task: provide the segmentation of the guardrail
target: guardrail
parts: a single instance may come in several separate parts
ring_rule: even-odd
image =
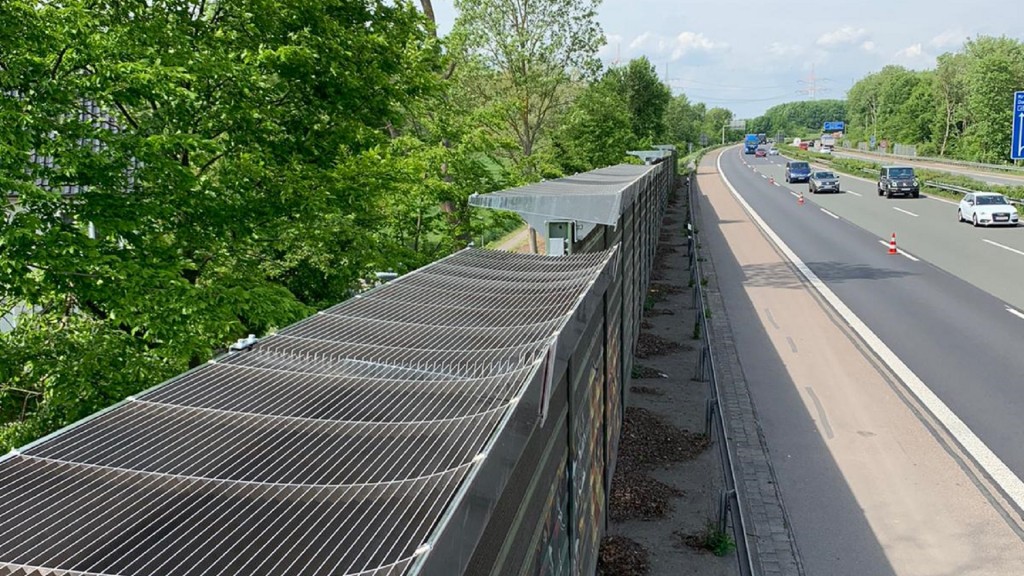
[[[1018,172],[1024,173],[1024,166],[1020,166],[1000,164],[992,164],[943,158],[904,155],[887,153],[882,153],[875,151],[866,151],[858,149],[843,147],[840,151],[847,151],[870,155],[882,158],[896,158],[926,162],[932,162],[949,165],[1001,171]]]
[[[979,191],[959,186],[930,181],[926,181],[922,183],[924,186],[962,194],[978,193]],[[1012,204],[1024,206],[1024,202],[1008,197],[1007,200]]]
[[[698,246],[693,221],[695,201],[691,173],[686,180],[686,190],[688,202],[686,231],[693,297],[693,308],[696,314],[694,333],[699,333],[701,341],[701,351],[694,377],[709,383],[711,394],[706,407],[705,434],[710,438],[716,433],[724,471],[724,489],[720,495],[717,527],[720,533],[725,533],[728,527],[728,516],[731,511],[733,518],[733,533],[741,576],[751,576],[755,574],[754,563],[747,540],[747,531],[736,483],[736,469],[735,458],[719,405],[721,394],[714,355],[712,351],[708,318],[711,313],[704,300],[705,280],[702,273],[701,260],[697,253]]]

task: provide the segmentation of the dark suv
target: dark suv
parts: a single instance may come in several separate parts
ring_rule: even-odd
[[[918,198],[920,193],[919,182],[912,167],[898,166],[885,166],[881,168],[877,186],[877,191],[879,196],[885,195],[888,198],[892,198],[895,194],[904,195]]]
[[[785,178],[786,182],[809,182],[811,173],[811,171],[809,163],[804,161],[791,161],[786,163],[785,172]]]

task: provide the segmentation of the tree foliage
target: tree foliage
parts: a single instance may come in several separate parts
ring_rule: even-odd
[[[786,135],[800,135],[817,132],[821,130],[825,122],[832,121],[845,121],[847,116],[847,109],[846,102],[839,100],[815,100],[790,102],[771,107],[763,115],[756,118],[748,123],[748,131],[752,133],[761,133],[773,136],[780,133]]]
[[[918,152],[985,162],[1006,162],[1011,137],[1013,92],[1024,86],[1024,43],[1012,38],[982,36],[967,41],[961,50],[939,55],[935,70],[912,71],[896,66],[888,66],[857,81],[848,93],[849,135],[856,140],[865,140],[874,135],[877,139],[918,145]]]
[[[623,68],[614,68],[608,71],[604,81],[613,83],[620,94],[624,95],[631,120],[631,128],[635,141],[642,147],[649,147],[665,133],[665,115],[671,96],[671,90],[659,78],[654,67],[645,56],[631,61]]]
[[[561,121],[554,137],[555,150],[563,171],[567,173],[578,173],[621,162],[625,156],[625,152],[633,148],[638,141],[633,131],[633,122],[628,101],[614,76],[606,75],[602,80],[586,86],[575,100]]]
[[[713,142],[732,113],[672,97],[646,59],[600,74],[595,54],[604,38],[595,20],[596,0],[456,0],[462,13],[453,34],[438,39],[430,0],[420,0],[421,12],[406,0],[322,0],[314,5],[298,0],[157,0],[125,2],[7,0],[0,3],[0,186],[15,198],[0,235],[0,313],[23,309],[12,330],[0,333],[0,448],[10,448],[60,427],[210,358],[239,336],[267,333],[352,295],[379,271],[406,272],[457,250],[516,219],[469,209],[467,197],[526,181],[623,162],[627,150],[665,141],[685,145],[706,130]]]
[[[204,3],[173,0],[95,5],[84,0],[49,3],[9,0],[0,9],[0,186],[16,196],[16,206],[0,233],[0,289],[7,308],[28,307],[14,330],[0,336],[0,418],[16,421],[2,428],[0,444],[10,446],[64,424],[203,361],[236,337],[249,333],[263,334],[344,298],[376,269],[411,269],[460,246],[473,230],[464,198],[496,180],[482,168],[472,137],[446,148],[443,134],[459,132],[438,120],[411,120],[408,114],[443,96],[441,51],[422,15],[409,4],[372,0],[324,0],[313,10],[299,0],[234,0]]]
[[[459,12],[455,33],[464,37],[467,57],[478,61],[477,75],[467,75],[466,79],[479,85],[478,95],[501,122],[494,132],[515,139],[519,146],[513,161],[528,176],[535,176],[539,169],[530,160],[548,129],[568,104],[571,94],[569,88],[574,79],[593,78],[601,67],[595,53],[605,41],[596,19],[597,0],[456,0],[455,5]]]

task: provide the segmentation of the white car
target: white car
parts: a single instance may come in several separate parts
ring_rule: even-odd
[[[779,155],[779,151],[776,147],[772,147],[768,149],[768,155],[771,156],[775,156]]]
[[[1006,197],[998,193],[984,192],[968,193],[960,202],[957,215],[960,222],[969,221],[975,226],[982,226],[1001,225],[1016,226],[1019,222],[1019,215],[1016,207],[1009,202]]]

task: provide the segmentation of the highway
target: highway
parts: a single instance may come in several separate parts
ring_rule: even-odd
[[[964,166],[924,160],[914,160],[865,152],[857,150],[838,148],[832,153],[838,157],[845,157],[871,161],[891,165],[904,165],[930,169],[968,177],[991,184],[1015,186],[1024,186],[1024,172],[1014,172],[1001,173]]]
[[[1022,561],[1020,508],[1024,503],[1024,451],[1020,423],[1024,393],[1024,229],[978,229],[956,222],[956,205],[934,198],[887,200],[876,195],[874,183],[842,176],[844,194],[809,195],[806,184],[785,184],[782,157],[755,158],[732,148],[722,153],[720,169],[738,195],[817,278],[848,315],[827,314],[837,329],[828,333],[821,320],[811,323],[822,303],[809,298],[801,308],[793,305],[804,285],[790,265],[773,262],[766,254],[752,255],[746,245],[763,239],[729,237],[743,219],[721,199],[710,200],[720,221],[711,237],[715,261],[736,259],[738,266],[722,275],[741,283],[746,295],[731,287],[730,321],[737,321],[737,344],[758,408],[809,573],[852,574],[999,574]],[[991,557],[953,568],[948,553],[961,540],[990,550]],[[802,406],[811,417],[818,438],[809,438],[807,425],[794,410]],[[862,440],[883,433],[896,454]],[[891,233],[896,232],[901,254],[888,255],[887,246]],[[897,486],[882,486],[877,470],[888,470]],[[949,527],[972,525],[966,534]]]

